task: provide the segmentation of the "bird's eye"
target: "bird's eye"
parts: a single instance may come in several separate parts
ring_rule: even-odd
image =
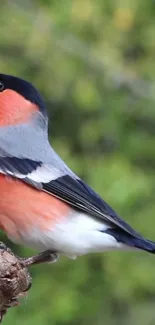
[[[0,80],[0,91],[3,91],[4,87],[4,85]]]

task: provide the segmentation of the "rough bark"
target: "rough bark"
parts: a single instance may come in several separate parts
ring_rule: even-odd
[[[4,245],[0,250],[0,322],[1,322],[8,309],[8,308],[13,307],[19,304],[19,299],[22,297],[26,296],[29,289],[31,285],[31,278],[29,273],[27,269],[21,261],[20,257],[15,256],[11,250]]]

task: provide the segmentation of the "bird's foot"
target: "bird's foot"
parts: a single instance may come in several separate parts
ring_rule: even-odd
[[[36,264],[47,263],[54,263],[58,260],[59,256],[57,253],[50,250],[47,250],[31,257],[25,258],[20,258],[20,263],[25,267]]]

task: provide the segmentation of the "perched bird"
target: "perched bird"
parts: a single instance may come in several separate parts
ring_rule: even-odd
[[[75,174],[72,172],[56,153],[51,146],[48,139],[48,118],[44,102],[38,91],[28,82],[16,77],[0,74],[0,228],[5,231],[7,235],[13,242],[25,245],[39,250],[41,253],[33,257],[32,262],[54,261],[56,257],[62,254],[72,257],[93,252],[102,252],[108,250],[113,250],[140,249],[151,253],[155,253],[155,243],[145,239],[120,218],[112,208],[97,194]]]

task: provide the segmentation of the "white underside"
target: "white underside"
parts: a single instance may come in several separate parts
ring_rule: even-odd
[[[35,227],[34,226],[33,232],[31,228],[31,233],[27,234],[20,232],[21,239],[20,243],[42,251],[49,249],[57,251],[68,256],[72,257],[85,254],[92,252],[100,252],[110,250],[123,249],[127,249],[126,245],[124,245],[116,241],[114,237],[104,232],[109,226],[100,221],[99,221],[84,213],[80,213],[72,210],[72,214],[63,222],[57,223],[54,228],[49,229],[44,233]]]

